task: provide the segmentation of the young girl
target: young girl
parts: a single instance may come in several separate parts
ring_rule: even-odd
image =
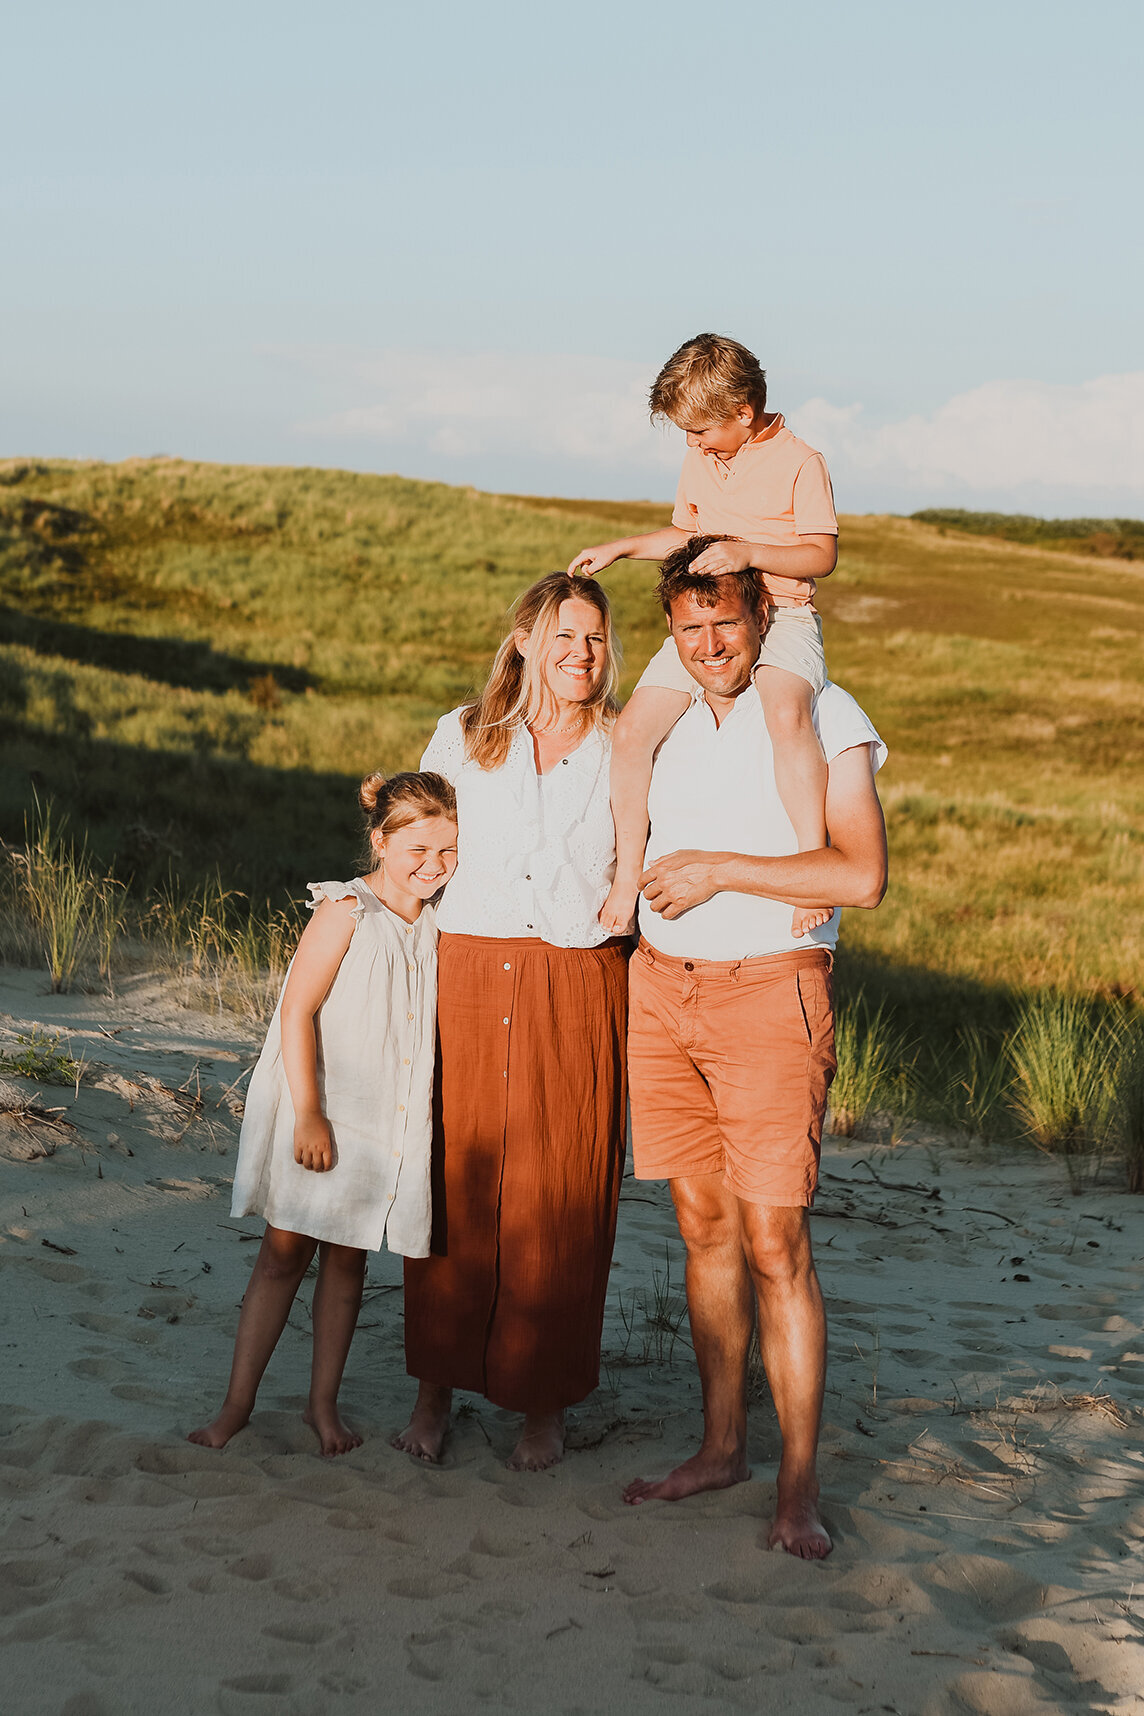
[[[428,1256],[430,1235],[430,1145],[436,994],[436,926],[430,900],[453,874],[457,861],[456,799],[450,783],[435,773],[366,776],[358,795],[366,818],[371,866],[367,875],[346,883],[310,883],[314,916],[302,936],[250,1085],[235,1176],[232,1215],[263,1214],[268,1223],[241,1310],[228,1392],[218,1417],[189,1436],[191,1442],[219,1449],[249,1421],[260,1382],[316,1249],[320,1263],[313,1301],[313,1359],[306,1422],[316,1431],[323,1456],[344,1454],[362,1443],[338,1416],[337,1395],[361,1303],[367,1250],[388,1249],[412,1258]]]

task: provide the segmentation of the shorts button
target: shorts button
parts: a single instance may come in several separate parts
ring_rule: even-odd
[[[688,961],[684,963],[684,969],[689,972],[694,971],[694,966],[692,962]]]

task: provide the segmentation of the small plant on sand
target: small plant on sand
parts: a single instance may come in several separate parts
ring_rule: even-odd
[[[830,1129],[836,1136],[855,1137],[879,1114],[899,1113],[912,1085],[913,1064],[907,1035],[889,1022],[883,1002],[872,1011],[861,989],[836,1012],[835,1042],[838,1065],[830,1095]]]
[[[38,1027],[33,1027],[30,1033],[17,1035],[16,1042],[20,1047],[18,1052],[0,1056],[0,1072],[11,1075],[16,1075],[41,1083],[57,1085],[78,1085],[83,1071],[83,1063],[75,1059],[61,1044],[61,1038],[41,1032]]]
[[[57,819],[53,801],[35,799],[33,811],[25,817],[25,846],[10,852],[16,906],[26,916],[32,941],[48,969],[53,993],[69,991],[81,970],[94,965],[103,977],[109,976],[114,952],[126,910],[126,889],[112,877],[97,870],[89,858],[85,841],[78,846],[66,834],[67,817]]]
[[[671,1365],[676,1343],[687,1315],[686,1298],[673,1286],[670,1253],[666,1253],[664,1270],[653,1269],[650,1288],[632,1288],[628,1295],[619,1295],[618,1308],[625,1335],[621,1358],[630,1363]],[[631,1358],[629,1349],[636,1338],[640,1344],[638,1355]]]
[[[1073,1187],[1079,1183],[1080,1163],[1100,1151],[1110,1131],[1115,1084],[1108,1074],[1118,1059],[1120,1031],[1109,1021],[1094,1016],[1091,1006],[1078,997],[1049,993],[1031,997],[1023,1005],[1008,1049],[1013,1069],[1012,1106],[1027,1136],[1043,1152],[1063,1155]]]

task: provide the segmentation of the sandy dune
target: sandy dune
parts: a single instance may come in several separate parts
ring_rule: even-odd
[[[507,1473],[511,1421],[479,1400],[465,1403],[443,1467],[424,1470],[386,1445],[410,1398],[401,1355],[400,1267],[389,1256],[372,1260],[364,1321],[351,1356],[344,1406],[368,1440],[353,1456],[322,1463],[300,1418],[309,1358],[308,1311],[299,1303],[250,1428],[218,1455],[182,1440],[219,1401],[257,1223],[228,1218],[242,1075],[258,1045],[252,1032],[178,1008],[157,984],[137,981],[122,1000],[47,996],[38,975],[5,971],[0,989],[0,1052],[36,1020],[89,1062],[79,1090],[42,1086],[36,1099],[70,1124],[0,1116],[0,1482],[3,1494],[0,1614],[6,1716],[269,1716],[504,1709],[527,1712],[886,1711],[919,1716],[1144,1710],[1144,1207],[1109,1188],[1073,1197],[1054,1165],[1036,1157],[970,1163],[935,1145],[829,1148],[815,1232],[834,1339],[822,1460],[827,1517],[839,1545],[828,1563],[808,1566],[760,1548],[773,1490],[775,1418],[761,1386],[753,1417],[754,1482],[706,1499],[624,1508],[621,1482],[677,1461],[699,1432],[698,1390],[681,1312],[681,1252],[664,1190],[626,1181],[608,1327],[606,1386],[576,1415],[569,1460],[539,1477]],[[37,1095],[24,1079],[7,1080],[0,1097]]]

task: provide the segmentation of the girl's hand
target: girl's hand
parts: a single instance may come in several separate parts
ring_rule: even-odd
[[[308,1170],[323,1172],[330,1170],[334,1164],[333,1141],[327,1121],[321,1114],[297,1118],[294,1133],[294,1158],[297,1163]]]

